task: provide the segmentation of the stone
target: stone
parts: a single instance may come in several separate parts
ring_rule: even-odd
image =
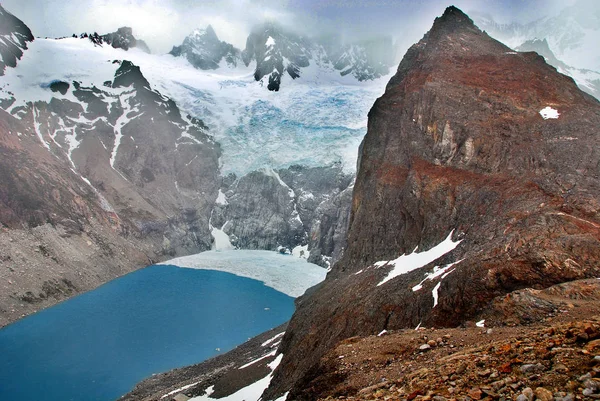
[[[535,389],[535,396],[537,400],[542,401],[553,401],[553,395],[551,391],[546,389],[542,387],[539,387]]]
[[[521,394],[525,396],[526,397],[528,401],[532,401],[534,396],[534,392],[533,391],[530,387],[526,387],[522,392]]]
[[[472,388],[472,389],[468,391],[468,396],[475,400],[479,400],[482,398],[482,394],[483,394],[482,390],[478,388]]]
[[[542,364],[538,363],[536,364],[525,364],[520,367],[521,372],[526,373],[532,373],[539,372],[544,370],[544,366]]]
[[[431,346],[428,344],[424,344],[419,347],[419,350],[424,351],[431,349]]]

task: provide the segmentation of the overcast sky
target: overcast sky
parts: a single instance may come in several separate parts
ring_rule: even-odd
[[[418,40],[430,28],[434,18],[442,14],[446,6],[454,4],[467,13],[475,11],[489,13],[499,22],[527,22],[546,15],[555,13],[576,0],[353,0],[139,0],[0,0],[3,6],[25,22],[32,30],[35,36],[59,37],[84,32],[109,33],[122,26],[133,26],[135,36],[146,41],[154,53],[167,53],[173,45],[177,45],[195,28],[211,24],[221,39],[230,42],[242,50],[251,27],[267,19],[278,21],[284,25],[300,29],[309,34],[327,30],[343,31],[350,35],[367,35],[387,33],[408,45]]]

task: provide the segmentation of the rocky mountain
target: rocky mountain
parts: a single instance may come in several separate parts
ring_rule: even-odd
[[[176,57],[186,57],[189,62],[196,68],[204,70],[218,69],[223,59],[231,67],[235,67],[240,60],[240,51],[228,43],[219,40],[213,28],[209,25],[206,29],[197,29],[190,35],[184,39],[182,45],[173,47],[170,54]]]
[[[358,335],[371,335],[387,330],[422,327],[454,327],[468,321],[505,323],[496,306],[526,288],[544,289],[560,283],[599,276],[600,242],[600,187],[598,183],[600,102],[580,90],[572,79],[559,73],[534,52],[518,53],[479,30],[469,17],[454,7],[449,7],[424,37],[407,52],[381,98],[377,100],[369,114],[368,132],[364,140],[354,190],[346,250],[324,282],[300,298],[279,350],[283,357],[263,398],[275,399],[289,391],[289,399],[310,399],[320,374],[318,368],[320,359],[340,341]]]
[[[132,28],[128,27],[121,27],[115,32],[102,35],[95,33],[92,34],[84,33],[78,36],[81,38],[87,38],[96,45],[101,46],[105,43],[117,49],[129,50],[131,48],[137,48],[147,53],[151,53],[150,49],[144,41],[135,38]],[[78,37],[74,33],[73,37]]]
[[[376,79],[388,74],[391,67],[395,61],[394,45],[391,37],[379,37],[366,40],[362,40],[352,43],[346,43],[338,36],[334,36],[329,38],[324,38],[320,41],[326,50],[329,59],[335,69],[340,71],[341,76],[350,74],[360,81]]]
[[[547,63],[557,68],[560,73],[573,77],[580,88],[600,100],[600,73],[590,70],[582,69],[578,69],[570,66],[560,60],[558,60],[550,48],[546,39],[535,39],[527,41],[514,49],[523,52],[528,52],[533,51],[544,57]]]
[[[210,249],[212,245],[209,223],[210,212],[218,193],[220,146],[214,140],[201,120],[181,113],[175,102],[152,88],[139,67],[126,60],[106,60],[95,68],[112,74],[112,79],[89,85],[75,79],[70,81],[52,78],[53,69],[46,70],[47,84],[28,87],[26,78],[12,71],[6,74],[1,86],[0,141],[2,180],[0,187],[0,225],[2,229],[0,259],[6,268],[1,270],[2,286],[0,293],[0,325],[17,317],[94,287],[117,276],[161,259]],[[35,55],[59,41],[38,38],[31,46],[18,68],[37,68]],[[79,39],[64,39],[78,45]],[[70,73],[62,71],[60,78]]]
[[[32,42],[34,38],[29,28],[20,20],[8,12],[0,5],[0,76],[4,75],[5,67],[15,67],[18,60],[23,56],[23,50],[27,50],[27,42]]]

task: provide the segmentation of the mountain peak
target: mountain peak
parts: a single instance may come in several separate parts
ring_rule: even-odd
[[[435,18],[431,32],[436,31],[440,31],[448,33],[455,32],[461,30],[480,30],[475,25],[472,19],[457,7],[453,6],[448,6],[442,16]]]

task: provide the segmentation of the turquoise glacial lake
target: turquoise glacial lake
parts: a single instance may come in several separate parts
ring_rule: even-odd
[[[135,384],[153,374],[199,362],[227,351],[244,342],[249,338],[288,321],[294,310],[294,298],[266,286],[262,282],[219,271],[190,269],[167,265],[155,265],[140,270],[110,282],[94,290],[25,318],[0,330],[0,400],[7,401],[96,401],[115,400],[132,389]]]

